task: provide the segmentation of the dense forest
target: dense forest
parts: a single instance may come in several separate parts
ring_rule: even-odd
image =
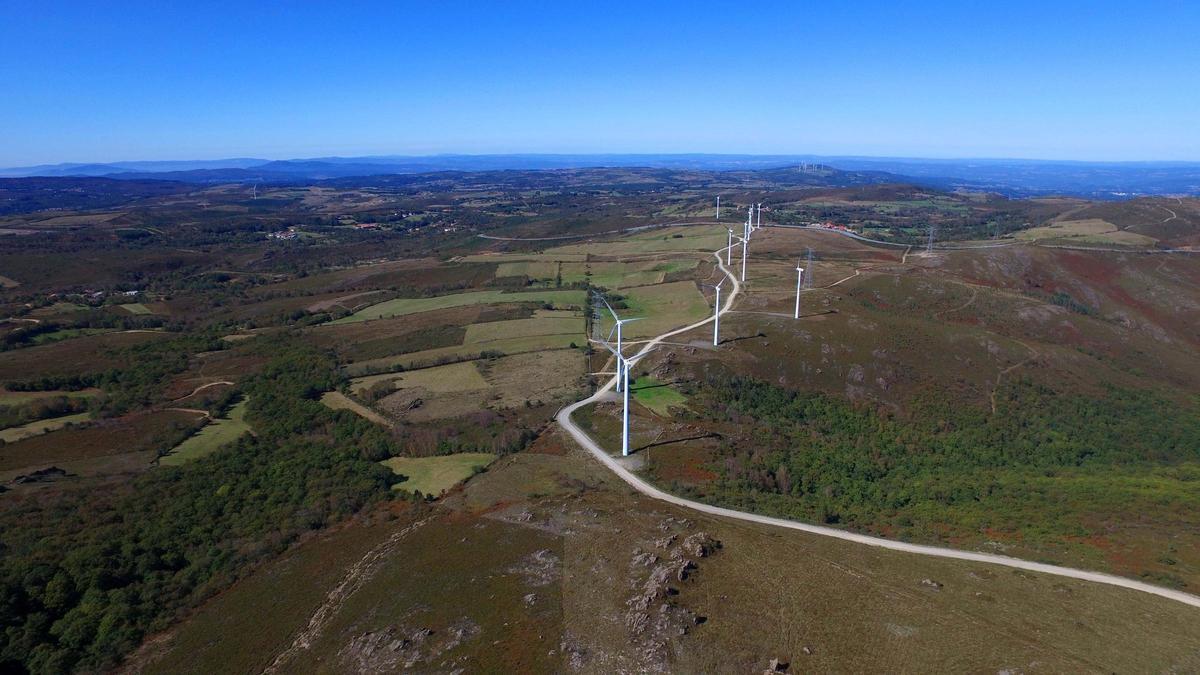
[[[266,341],[262,349],[274,355],[266,369],[243,386],[250,399],[248,417],[256,434],[180,468],[160,467],[125,485],[112,486],[107,492],[74,492],[45,501],[31,494],[0,513],[0,671],[28,669],[40,673],[106,669],[137,645],[147,633],[164,628],[183,609],[192,607],[252,569],[254,563],[281,552],[305,532],[336,522],[379,500],[391,498],[390,486],[399,479],[375,461],[398,451],[384,430],[348,412],[330,410],[313,399],[322,391],[337,387],[336,362],[326,353],[293,344],[286,336]]]
[[[1014,533],[1034,542],[1042,536],[1087,535],[1090,518],[1135,519],[1143,515],[1200,525],[1200,405],[1179,403],[1150,392],[1111,387],[1100,397],[1061,393],[1023,380],[1006,386],[995,414],[933,394],[920,398],[902,415],[818,393],[796,392],[753,379],[716,374],[700,390],[712,417],[750,429],[745,442],[727,443],[715,468],[720,478],[710,486],[692,489],[692,497],[733,507],[929,541],[994,531]]]

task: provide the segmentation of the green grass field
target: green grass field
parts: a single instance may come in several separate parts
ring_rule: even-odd
[[[590,281],[593,285],[608,288],[621,288],[661,283],[665,275],[665,271],[653,269],[653,264],[610,262],[598,262],[594,263],[582,263],[564,264],[563,281],[566,283],[578,281]]]
[[[545,260],[504,262],[498,268],[496,277],[526,276],[541,283],[552,283],[561,276],[561,281],[566,284],[586,281],[596,286],[615,289],[649,285],[662,283],[666,275],[674,272],[694,269],[699,263],[698,259],[624,262],[609,261],[581,262]]]
[[[530,260],[528,261],[515,261],[501,263],[497,268],[496,277],[528,276],[533,279],[555,279],[559,269],[559,262],[552,260]]]
[[[637,402],[662,417],[671,417],[670,408],[675,407],[685,407],[687,403],[687,398],[667,384],[661,382],[650,376],[644,376],[636,379],[631,388],[631,392]]]
[[[496,263],[502,265],[506,263],[527,261],[538,262],[550,262],[561,261],[582,262],[587,259],[587,255],[579,253],[559,253],[552,255],[540,252],[533,253],[488,253],[463,256],[460,261],[466,263]],[[500,273],[496,276],[505,276]]]
[[[396,389],[421,387],[435,393],[450,393],[486,389],[489,385],[480,374],[474,361],[467,361],[400,373],[394,373],[366,376],[352,380],[351,389],[359,395],[377,383],[383,381],[393,381]]]
[[[140,315],[145,315],[154,313],[142,303],[129,303],[120,305],[121,308],[127,311],[131,314]]]
[[[348,410],[372,422],[388,427],[394,426],[389,420],[381,415],[336,391],[332,391],[322,395],[321,403],[334,410]]]
[[[174,448],[170,453],[160,458],[160,465],[176,466],[213,452],[225,445],[234,441],[251,430],[244,418],[248,398],[243,398],[240,402],[233,406],[228,413],[228,418],[217,418]]]
[[[47,433],[61,428],[70,423],[79,423],[89,419],[90,413],[85,412],[65,416],[35,421],[27,424],[2,430],[0,430],[0,440],[9,443]]]
[[[527,319],[506,320],[474,324],[467,327],[464,345],[516,338],[537,336],[574,335],[583,340],[585,328],[585,320],[573,312],[557,312],[558,316],[544,316]]]
[[[455,359],[476,357],[483,351],[499,352],[508,355],[547,350],[568,348],[573,343],[578,346],[584,343],[583,334],[565,334],[521,337],[496,340],[438,348],[352,363],[345,367],[346,373],[353,376],[399,368],[414,368],[435,365],[440,359]]]
[[[34,336],[30,342],[35,345],[40,345],[75,338],[114,332],[113,329],[101,328],[77,328],[73,329],[63,329]]]
[[[387,301],[370,306],[332,323],[339,324],[405,315],[434,310],[476,304],[493,304],[523,302],[550,303],[556,306],[569,307],[581,307],[585,301],[584,291],[574,290],[554,290],[522,293],[511,293],[500,291],[479,291],[424,298],[404,298]]]
[[[489,453],[462,453],[451,455],[419,458],[395,457],[381,462],[397,474],[407,476],[407,480],[392,487],[396,489],[419,492],[425,495],[439,495],[491,463],[497,457]]]
[[[633,256],[651,253],[682,252],[698,251],[703,252],[710,252],[724,246],[727,242],[727,233],[724,228],[717,226],[695,226],[691,227],[677,227],[653,230],[607,242],[578,244],[569,245],[548,249],[545,254],[559,260],[564,255]]]
[[[1153,246],[1157,240],[1152,237],[1120,229],[1114,224],[1101,219],[1092,219],[1057,221],[1045,226],[1027,229],[1015,234],[1018,239],[1034,241],[1045,239],[1065,239],[1075,243],[1105,244],[1129,246]]]
[[[621,317],[644,317],[646,319],[630,323],[625,330],[625,336],[633,338],[657,335],[702,319],[712,312],[710,304],[692,281],[681,281],[630,289],[624,293],[627,310],[621,312]],[[603,325],[603,329],[606,334],[609,326]]]

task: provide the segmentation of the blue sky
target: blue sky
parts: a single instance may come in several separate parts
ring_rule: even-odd
[[[1200,2],[1139,2],[754,3],[478,2],[81,3],[0,1],[0,166],[70,161],[394,154],[530,152],[659,152],[796,153],[939,157],[1003,157],[1126,160],[1200,160]]]

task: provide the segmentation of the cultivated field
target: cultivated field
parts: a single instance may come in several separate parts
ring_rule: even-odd
[[[642,286],[662,283],[668,274],[694,269],[698,265],[699,259],[672,259],[668,260],[649,260],[634,262],[619,262],[605,261],[583,262],[530,261],[501,263],[497,270],[497,277],[522,276],[545,283],[561,282],[566,283],[588,282],[595,286],[614,289]]]
[[[544,314],[534,318],[471,324],[467,328],[463,344],[477,344],[520,337],[541,336],[570,335],[582,338],[585,328],[585,321],[580,313],[568,311],[556,311],[551,315]]]
[[[671,329],[692,323],[712,313],[711,305],[693,281],[679,281],[670,283],[635,288],[624,291],[626,310],[617,312],[623,317],[645,317],[629,324],[623,329],[624,337],[635,338],[657,335]],[[610,315],[600,324],[606,336],[612,320]]]
[[[558,349],[568,349],[572,344],[579,345],[584,341],[582,335],[567,335],[532,336],[488,341],[426,350],[353,363],[346,366],[346,372],[353,376],[372,372],[389,371],[399,368],[421,368],[452,360],[479,358],[481,351],[510,355]]]
[[[1045,226],[1027,229],[1016,234],[1018,239],[1033,241],[1042,240],[1067,240],[1071,242],[1143,247],[1152,246],[1158,242],[1152,237],[1121,229],[1116,225],[1101,219],[1074,220],[1057,221]]]
[[[328,407],[335,410],[348,410],[370,421],[386,427],[392,426],[391,421],[376,412],[339,392],[326,392],[321,398],[321,402]]]
[[[473,304],[496,304],[518,302],[526,302],[542,304],[550,304],[561,307],[581,307],[584,303],[583,291],[561,290],[559,291],[532,291],[525,293],[511,293],[500,291],[479,291],[424,298],[405,298],[388,301],[367,307],[333,323],[346,323],[399,316],[434,310]]]
[[[495,459],[495,455],[487,453],[462,453],[451,455],[419,458],[397,457],[386,460],[382,463],[393,470],[396,474],[406,476],[407,480],[394,486],[393,489],[402,490],[436,496],[443,493],[487,466]]]
[[[649,254],[658,254],[676,252],[696,252],[707,253],[727,245],[727,230],[719,226],[695,226],[658,229],[635,234],[610,241],[568,245],[548,249],[545,254],[557,260],[560,256],[573,254],[623,258],[635,258]]]
[[[480,375],[475,362],[468,361],[399,373],[382,374],[357,378],[351,381],[351,389],[356,395],[360,395],[380,382],[392,382],[396,388],[417,388],[434,393],[450,393],[483,389],[488,387],[487,381]]]
[[[375,376],[354,381],[361,391],[380,381],[393,381],[396,391],[379,401],[379,408],[406,421],[421,422],[457,417],[484,410],[504,410],[564,402],[579,391],[578,380],[583,372],[584,359],[578,350],[560,349],[455,364],[406,372],[399,375]]]

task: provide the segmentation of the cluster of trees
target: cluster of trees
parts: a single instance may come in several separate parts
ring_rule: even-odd
[[[160,328],[166,323],[161,317],[149,316],[136,316],[124,317],[104,311],[79,312],[79,318],[69,321],[45,321],[40,323],[27,325],[11,331],[0,337],[0,352],[41,343],[60,331],[72,331],[82,329],[142,330]]]
[[[1193,487],[1200,478],[1200,403],[1183,403],[1146,391],[1111,387],[1101,396],[1059,392],[1027,381],[1014,382],[1000,393],[997,412],[963,405],[947,396],[929,394],[915,401],[903,416],[818,393],[799,393],[746,377],[713,376],[702,391],[714,417],[750,427],[751,441],[725,447],[716,467],[720,477],[713,485],[695,489],[694,495],[707,501],[799,518],[931,539],[950,530],[964,535],[988,527],[1020,532],[1028,538],[1085,533],[1082,515],[1135,516],[1156,513],[1195,520],[1200,498]],[[1143,487],[1151,476],[1156,487],[1152,497]]]
[[[338,384],[336,364],[330,355],[280,338],[262,346],[274,355],[262,373],[249,379],[244,388],[250,399],[247,418],[256,431],[230,447],[178,468],[160,467],[123,486],[104,491],[71,492],[51,500],[9,495],[0,522],[0,671],[60,672],[109,669],[149,633],[163,629],[181,612],[229,585],[257,562],[281,552],[305,532],[338,521],[379,500],[389,499],[397,477],[376,461],[399,451],[389,433],[349,412],[326,409],[314,397]]]
[[[504,413],[488,410],[482,410],[460,417],[452,427],[444,424],[402,426],[397,433],[408,454],[415,456],[435,456],[469,452],[487,452],[497,454],[506,454],[520,451],[529,445],[537,436],[536,430],[523,425],[510,410]]]
[[[82,397],[53,396],[48,398],[40,399],[16,405],[0,406],[0,429],[23,425],[34,421],[83,412],[88,409],[88,401]]]
[[[191,334],[122,348],[115,351],[125,366],[94,373],[77,373],[59,376],[46,376],[29,380],[8,382],[5,387],[13,391],[38,391],[61,390],[75,391],[91,387],[100,387],[107,395],[97,399],[95,411],[102,415],[116,415],[157,402],[170,375],[182,372],[188,367],[189,353],[226,349],[227,345],[213,332],[204,334]]]

